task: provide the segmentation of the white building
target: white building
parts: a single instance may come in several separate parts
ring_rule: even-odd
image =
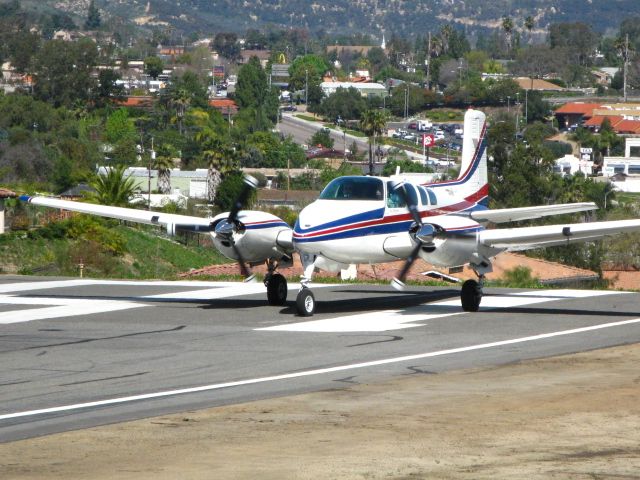
[[[347,89],[352,87],[358,90],[363,97],[376,96],[383,98],[388,95],[386,87],[383,85],[378,83],[360,82],[322,82],[320,85],[325,96],[328,96],[336,92],[337,88],[342,88]]]
[[[573,175],[577,173],[581,173],[587,176],[593,175],[593,161],[580,159],[572,155],[568,154],[563,157],[555,160],[554,172],[563,176],[566,175]]]

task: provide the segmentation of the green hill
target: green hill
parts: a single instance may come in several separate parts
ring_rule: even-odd
[[[151,279],[175,279],[178,273],[217,263],[225,263],[230,261],[219,254],[207,238],[201,237],[199,246],[197,237],[189,237],[187,245],[178,241],[160,236],[158,230],[148,227],[130,227],[114,221],[78,216],[27,232],[21,231],[0,235],[0,273],[11,273],[68,276],[79,276],[80,264],[83,264],[83,272],[85,277]]]

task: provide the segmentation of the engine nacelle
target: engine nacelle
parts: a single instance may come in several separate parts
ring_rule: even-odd
[[[482,227],[475,221],[465,217],[452,216],[439,216],[437,224],[425,224],[415,232],[415,238],[424,245],[419,252],[420,257],[435,266],[446,267],[453,265],[462,265],[472,262],[477,258],[478,247],[477,233]]]
[[[238,260],[238,256],[236,252],[240,253],[245,262],[252,263],[261,263],[268,259],[280,259],[284,256],[289,256],[293,253],[292,236],[292,229],[282,219],[266,212],[254,211],[239,211],[238,216],[238,221],[230,226],[227,222],[228,213],[224,213],[214,217],[211,224],[213,228],[211,235],[215,246],[222,254],[231,259]]]

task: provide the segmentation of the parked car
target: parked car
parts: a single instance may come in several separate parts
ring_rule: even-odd
[[[434,133],[435,139],[438,140],[444,140],[446,137],[445,133],[441,130],[436,130]]]
[[[414,134],[408,133],[404,135],[403,135],[402,139],[410,141],[414,141],[416,140],[416,136]]]
[[[414,122],[410,123],[409,123],[407,127],[409,129],[415,130],[417,128],[417,124]]]
[[[297,111],[297,107],[294,105],[287,105],[282,108],[283,111],[293,112],[291,111]]]

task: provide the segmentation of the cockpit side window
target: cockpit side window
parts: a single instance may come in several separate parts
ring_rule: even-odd
[[[321,193],[318,199],[329,200],[339,200],[380,201],[384,199],[383,183],[380,179],[369,177],[339,177],[330,182]]]
[[[407,205],[403,198],[402,194],[397,191],[393,189],[394,182],[389,181],[391,182],[387,182],[387,188],[388,192],[387,201],[387,208],[403,208],[407,207]],[[415,187],[411,184],[405,182],[404,187],[406,190],[408,196],[412,203],[418,204],[418,194]]]

